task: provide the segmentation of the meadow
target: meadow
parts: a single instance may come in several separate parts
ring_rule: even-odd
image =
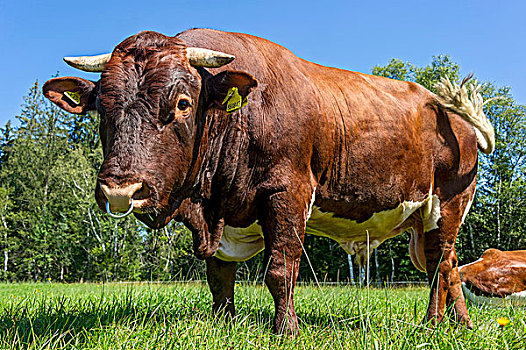
[[[270,329],[273,307],[270,295],[264,286],[245,282],[236,286],[236,300],[237,314],[234,324],[228,324],[210,314],[211,297],[205,283],[147,284],[75,284],[34,283],[30,284],[0,284],[0,348],[6,349],[266,349],[526,349],[526,308],[493,308],[470,305],[469,312],[475,324],[475,330],[467,330],[445,322],[436,327],[430,327],[422,322],[427,307],[428,289],[424,287],[371,289],[341,285],[329,286],[301,285],[297,287],[295,300],[296,308],[301,325],[301,335],[296,339],[273,335]],[[511,321],[503,327],[496,320],[503,317]]]

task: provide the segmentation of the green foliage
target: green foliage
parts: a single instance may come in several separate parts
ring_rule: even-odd
[[[377,66],[373,67],[372,74],[398,80],[411,81],[415,82],[423,86],[429,90],[435,92],[435,84],[439,81],[441,77],[448,76],[451,81],[458,81],[460,68],[458,64],[452,62],[450,56],[446,55],[441,55],[437,56],[434,56],[430,65],[425,67],[418,67],[408,62],[404,62],[398,59],[393,58],[386,66]]]

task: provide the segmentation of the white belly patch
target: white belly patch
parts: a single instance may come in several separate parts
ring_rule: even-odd
[[[421,202],[405,201],[396,208],[375,213],[366,221],[359,223],[353,220],[343,218],[335,217],[333,213],[327,212],[322,212],[319,208],[315,206],[309,221],[307,223],[307,233],[329,237],[337,241],[348,254],[354,254],[366,249],[366,243],[369,239],[370,250],[374,249],[390,235],[390,233],[401,227],[404,222],[414,213],[418,210],[423,222],[424,232],[437,228],[437,223],[440,216],[440,202],[437,195],[431,195]]]
[[[375,248],[388,237],[390,233],[397,229],[414,213],[419,209],[425,232],[437,228],[437,223],[440,218],[440,202],[437,195],[430,195],[421,202],[405,201],[395,208],[373,214],[369,219],[361,223],[348,219],[335,217],[333,213],[321,211],[319,207],[313,206],[306,225],[306,233],[332,238],[337,241],[348,254],[363,253],[367,250],[367,240],[369,240],[369,251]],[[225,261],[244,261],[250,259],[264,249],[263,233],[260,225],[256,222],[245,228],[237,228],[225,226],[218,249],[214,256]]]
[[[256,255],[264,249],[264,242],[263,233],[260,225],[256,221],[253,224],[245,228],[237,228],[229,226],[225,226],[223,232],[218,248],[214,256],[224,261],[234,261],[238,262],[245,261]]]
[[[501,307],[516,306],[526,305],[526,291],[517,292],[507,296],[503,298],[497,297],[492,297],[476,295],[470,291],[464,282],[462,282],[462,289],[465,297],[469,300],[475,304],[480,305],[488,305]]]

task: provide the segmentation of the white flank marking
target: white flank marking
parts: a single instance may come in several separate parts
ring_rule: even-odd
[[[312,193],[311,199],[308,210],[308,214],[306,220],[307,222],[310,219],[312,212],[313,207],[315,200],[316,187],[314,187],[314,189]]]
[[[424,207],[422,207],[423,228],[425,232],[438,228],[437,221],[441,218],[440,209],[440,201],[437,195],[431,195],[428,199],[428,201]]]
[[[440,217],[440,202],[437,195],[431,195],[421,202],[405,201],[396,208],[375,213],[366,221],[359,223],[356,221],[343,218],[335,217],[333,213],[321,211],[318,207],[314,206],[309,220],[307,224],[307,233],[329,237],[339,242],[343,247],[347,246],[350,252],[352,247],[351,242],[366,242],[366,232],[369,232],[372,241],[377,239],[381,243],[391,232],[400,227],[403,227],[403,223],[414,213],[419,209],[424,225],[424,231],[428,231],[437,227],[437,222]]]
[[[471,292],[464,282],[462,282],[462,289],[464,294],[466,298],[475,304],[480,305],[489,305],[499,307],[517,306],[526,305],[526,291],[514,293],[504,298],[495,297],[479,296]]]
[[[462,217],[461,224],[463,224],[465,220],[473,202],[473,198],[469,200],[467,204]]]

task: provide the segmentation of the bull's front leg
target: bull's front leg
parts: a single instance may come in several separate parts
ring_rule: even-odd
[[[198,258],[206,260],[206,265],[207,281],[213,297],[212,309],[214,313],[223,313],[228,317],[233,317],[235,314],[234,299],[234,292],[235,278],[237,267],[237,263],[233,262],[226,262],[216,258],[212,255],[216,252],[223,231],[224,219],[220,218],[209,223],[205,217],[205,209],[200,201],[193,201],[185,198],[174,215],[175,219],[182,220],[192,233],[194,253]]]
[[[312,191],[307,190],[302,193],[294,192],[281,192],[274,194],[265,202],[260,220],[263,225],[265,240],[264,262],[265,282],[273,298],[275,307],[275,315],[273,327],[274,332],[289,334],[296,336],[299,331],[298,322],[294,306],[293,296],[298,272],[304,237],[308,208]]]
[[[219,314],[224,313],[227,318],[232,318],[235,314],[234,297],[235,275],[236,277],[237,263],[235,262],[229,262],[223,261],[214,257],[206,258],[206,265],[207,281],[212,294],[213,300],[212,309],[214,313]]]

